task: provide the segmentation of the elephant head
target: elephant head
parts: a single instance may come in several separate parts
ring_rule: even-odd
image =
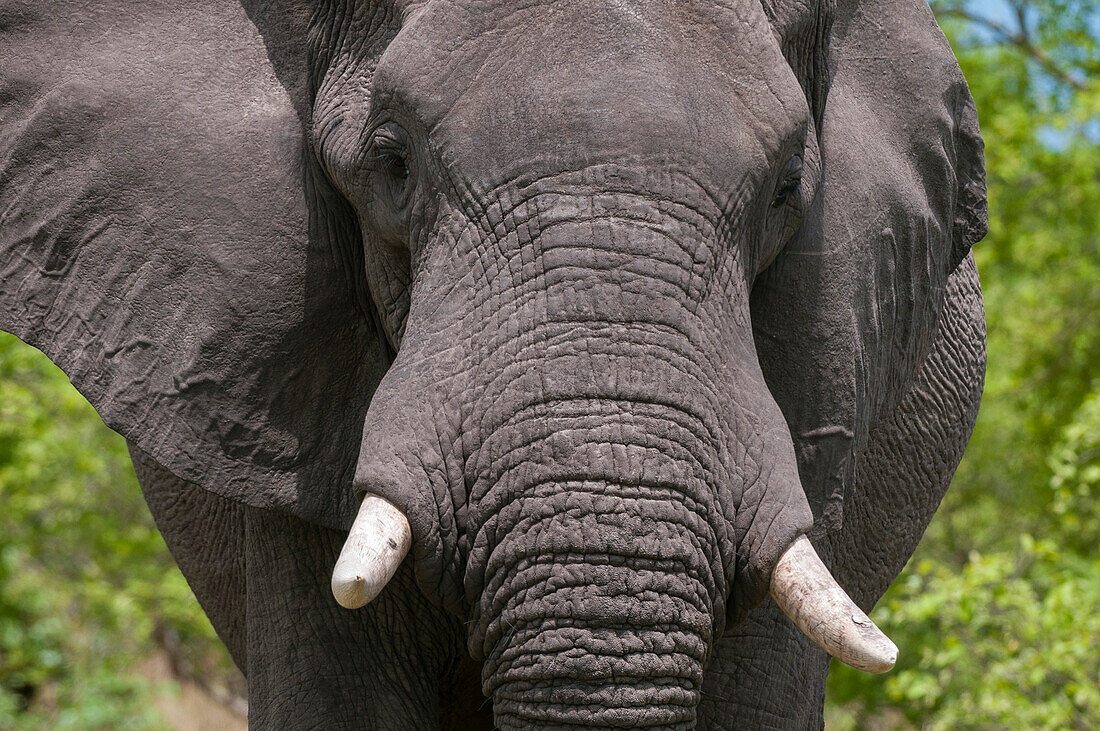
[[[358,607],[378,593],[409,551],[421,590],[463,619],[499,724],[685,725],[694,720],[705,666],[718,638],[770,592],[797,623],[840,658],[875,671],[891,666],[893,648],[837,585],[804,536],[837,522],[845,459],[902,396],[943,309],[946,283],[984,227],[981,147],[972,102],[950,51],[924,3],[842,2],[459,3],[444,1],[173,3],[116,1],[69,12],[5,2],[3,39],[27,65],[4,71],[0,208],[0,323],[58,361],[110,425],[179,476],[228,497],[351,532],[332,582],[340,603]]]

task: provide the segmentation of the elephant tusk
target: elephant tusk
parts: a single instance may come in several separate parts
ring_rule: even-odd
[[[339,604],[347,609],[357,609],[372,601],[392,578],[409,550],[411,542],[411,529],[407,519],[399,509],[383,498],[367,494],[362,503],[333,572],[331,586],[333,594]]]
[[[770,593],[778,605],[805,634],[832,656],[857,669],[873,673],[882,673],[892,669],[897,659],[897,647],[867,616],[851,599],[822,562],[809,540],[801,535],[782,555],[772,575]]]

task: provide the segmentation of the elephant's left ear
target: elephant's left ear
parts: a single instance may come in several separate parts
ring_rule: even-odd
[[[882,205],[887,224],[892,207],[905,206],[929,226],[943,228],[926,232],[929,239],[939,238],[947,245],[927,253],[943,265],[943,276],[950,274],[987,230],[984,153],[975,106],[962,72],[928,5],[921,0],[840,0],[835,6],[825,52],[829,80],[825,91],[822,147],[826,165],[836,164],[840,174],[860,175],[878,193],[865,200]]]
[[[979,128],[977,111],[973,100],[968,91],[963,94],[962,107],[957,114],[957,126],[955,142],[955,159],[956,195],[952,252],[948,267],[952,272],[966,257],[971,247],[983,238],[988,231],[988,219],[984,157],[984,145]]]
[[[356,219],[327,186],[306,139],[311,101],[310,0],[194,0],[0,1],[0,325],[51,356],[95,407],[105,422],[181,478],[247,504],[290,512],[326,525],[347,526],[356,509],[351,483],[366,406],[391,357],[358,284],[364,273]]]
[[[921,0],[763,0],[764,8],[776,31],[789,62],[804,88],[819,135],[832,134],[831,140],[821,139],[825,167],[863,164],[860,172],[869,182],[881,175],[892,180],[882,191],[915,181],[926,189],[907,193],[926,200],[928,214],[949,226],[943,262],[948,275],[987,232],[984,155],[975,106],[959,67],[927,4]]]
[[[820,181],[803,229],[756,281],[753,292],[753,322],[762,369],[794,437],[802,481],[821,530],[841,526],[846,487],[854,478],[850,455],[863,448],[868,434],[893,413],[929,349],[949,291],[948,282],[986,230],[983,147],[975,107],[961,70],[925,0],[763,0],[795,75],[802,81],[817,133],[808,140],[807,169],[820,169]]]

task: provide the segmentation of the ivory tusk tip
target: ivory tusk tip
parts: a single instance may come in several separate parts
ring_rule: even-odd
[[[886,673],[896,664],[898,648],[848,596],[831,575],[820,559],[807,538],[803,536],[796,540],[781,557],[772,577],[771,594],[778,605],[808,637],[837,659],[857,669],[873,673]]]
[[[360,575],[344,575],[334,572],[331,582],[331,589],[334,597],[341,606],[347,609],[358,609],[368,603],[372,598],[366,588],[366,580]]]
[[[887,672],[895,666],[899,652],[894,644],[888,640],[889,648],[876,661],[867,668],[868,672],[879,674]]]
[[[334,597],[341,606],[350,609],[358,609],[375,599],[383,590],[407,554],[411,543],[411,531],[407,519],[395,506],[380,497],[368,495],[364,499],[332,574],[331,589]]]
[[[860,631],[862,642],[854,641],[843,656],[837,655],[838,659],[860,670],[876,674],[885,673],[892,669],[896,663],[898,655],[898,649],[894,643],[873,624],[868,628],[861,626]]]

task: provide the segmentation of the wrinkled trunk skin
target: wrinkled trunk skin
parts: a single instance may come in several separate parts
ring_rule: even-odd
[[[398,359],[383,385],[393,410],[372,407],[359,467],[360,487],[395,501],[411,519],[420,585],[468,618],[468,648],[483,664],[483,690],[493,700],[496,723],[503,728],[585,726],[694,728],[706,661],[729,616],[739,619],[766,593],[768,573],[782,550],[811,525],[786,427],[764,383],[753,348],[744,277],[733,245],[717,260],[706,220],[681,221],[675,215],[599,211],[601,201],[586,199],[572,207],[558,195],[549,207],[513,210],[509,238],[474,247],[473,261],[461,261],[468,229],[453,231],[452,243],[428,271],[490,272],[490,285],[435,283],[414,290],[439,294],[413,302]],[[420,313],[474,313],[427,329]],[[400,485],[430,483],[434,502],[403,493]],[[525,215],[540,220],[532,240],[521,241]],[[408,442],[422,445],[412,457],[390,458]],[[504,272],[495,258],[516,246]]]
[[[670,308],[683,296],[658,277],[635,277],[636,295],[611,276],[615,264],[633,260],[619,253],[633,246],[635,256],[666,251],[674,244],[639,227],[597,221],[560,227],[542,238],[545,259],[574,263],[566,256],[585,247],[589,260],[583,274],[550,281],[536,328],[503,347],[523,369],[505,369],[487,390],[483,433],[488,434],[468,463],[472,537],[464,584],[471,603],[470,653],[484,658],[483,691],[493,699],[496,722],[506,729],[568,724],[622,727],[693,727],[708,647],[723,621],[728,582],[722,556],[732,559],[735,548],[713,484],[722,470],[713,435],[722,430],[715,418],[714,399],[692,365],[690,339],[672,329]]]
[[[519,498],[482,505],[480,510],[493,512],[483,527],[484,543],[475,549],[470,565],[477,572],[484,562],[484,587],[474,613],[470,652],[484,657],[484,691],[493,698],[497,723],[506,728],[529,728],[541,724],[692,728],[705,659],[715,631],[712,612],[723,605],[723,573],[715,531],[711,528],[704,504],[694,500],[703,484],[676,473],[679,467],[659,449],[638,446],[647,432],[660,433],[661,425],[652,418],[615,419],[590,405],[591,417],[547,421],[546,433],[508,458],[522,474],[496,484],[501,496],[519,494]],[[481,583],[471,572],[471,586]],[[614,465],[604,471],[594,465]]]

